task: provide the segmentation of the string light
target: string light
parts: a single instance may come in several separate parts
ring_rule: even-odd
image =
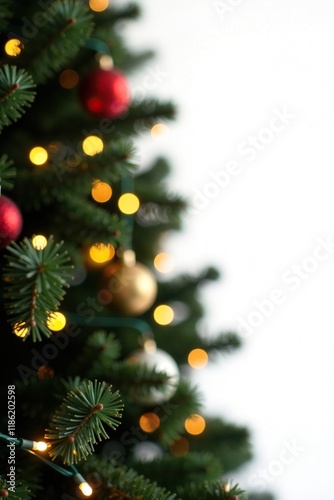
[[[47,448],[47,444],[45,442],[41,441],[37,442],[32,442],[34,443],[32,449],[32,450],[36,451],[40,451],[42,452],[46,450]]]
[[[45,236],[40,234],[41,235],[37,235],[32,238],[32,244],[35,249],[40,250],[44,249],[45,248],[47,244],[47,240]]]
[[[62,71],[59,76],[59,82],[62,87],[66,89],[71,89],[75,87],[78,83],[79,81],[79,77],[78,73],[74,70],[70,69],[65,69],[67,70]]]
[[[82,144],[82,148],[85,154],[89,156],[94,156],[99,153],[103,151],[104,147],[104,146],[103,142],[101,138],[97,136],[92,135],[87,137],[86,138]]]
[[[139,200],[137,196],[131,193],[125,193],[120,196],[120,197],[118,201],[118,206],[120,211],[125,214],[130,215],[135,213],[138,211],[140,204]]]
[[[92,495],[93,491],[91,487],[85,480],[81,474],[76,471],[76,469],[74,469],[76,472],[73,476],[74,481],[79,485],[80,486],[78,486],[83,495],[88,497]]]
[[[24,47],[23,43],[18,39],[13,38],[13,39],[8,40],[4,48],[7,55],[15,57],[19,55]]]
[[[165,252],[160,252],[162,253],[157,254],[155,258],[154,259],[154,265],[155,269],[161,273],[167,273],[171,271],[173,269],[174,265],[174,261],[173,257],[169,254]]]
[[[140,417],[139,424],[142,430],[148,433],[151,433],[158,429],[160,425],[160,420],[158,416],[154,413],[149,412],[144,414]]]
[[[60,312],[53,312],[51,313],[50,313],[48,318],[47,321],[47,326],[50,330],[55,331],[59,331],[63,329],[65,327],[66,323],[66,317]]]
[[[24,338],[28,332],[28,328],[26,327],[24,322],[20,322],[22,323],[16,323],[13,327],[13,331],[15,335],[21,338]]]
[[[106,262],[110,260],[114,257],[115,253],[115,248],[111,245],[110,244],[106,245],[101,243],[94,245],[89,250],[90,257],[94,262],[98,263],[102,263]]]
[[[205,419],[201,416],[197,414],[192,415],[186,419],[185,424],[185,428],[188,433],[192,435],[197,435],[201,434],[204,430],[206,425]]]
[[[155,321],[160,325],[167,325],[171,323],[173,321],[174,317],[174,313],[173,309],[169,306],[165,304],[163,304],[158,306],[154,309],[153,316]]]
[[[104,182],[99,181],[95,181],[93,186],[91,192],[92,197],[96,202],[103,203],[107,202],[112,196],[112,189],[110,185]]]
[[[188,358],[188,362],[191,367],[195,369],[200,369],[206,366],[208,362],[208,356],[207,352],[202,349],[194,349],[189,353]]]
[[[48,154],[46,150],[42,147],[37,146],[37,147],[32,148],[29,154],[29,158],[31,162],[35,165],[41,166],[41,165],[45,164],[48,158]]]
[[[89,0],[89,7],[95,12],[101,12],[107,9],[109,5],[109,0]]]

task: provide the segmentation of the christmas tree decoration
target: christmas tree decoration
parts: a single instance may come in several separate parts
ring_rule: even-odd
[[[155,276],[147,267],[140,263],[136,262],[135,253],[131,250],[125,250],[121,256],[121,261],[117,264],[113,263],[103,269],[103,280],[102,285],[110,291],[112,295],[112,300],[109,306],[117,313],[127,316],[135,316],[143,314],[152,306],[156,299],[157,293],[157,282]]]
[[[22,215],[18,207],[12,200],[5,196],[0,196],[0,248],[4,248],[12,241],[17,239],[21,232],[23,224],[23,220]]]
[[[148,93],[160,73],[145,63],[154,52],[128,48],[122,27],[139,16],[142,6],[104,0],[51,0],[44,3],[0,0],[0,30],[3,35],[3,64],[0,71],[0,185],[4,193],[12,191],[12,201],[0,194],[0,219],[1,275],[0,327],[4,362],[0,364],[0,395],[8,410],[0,413],[0,434],[0,496],[23,500],[71,498],[165,500],[205,500],[247,499],[239,488],[222,489],[225,477],[253,457],[247,428],[204,415],[201,391],[192,383],[193,369],[203,367],[214,351],[228,352],[240,345],[237,335],[229,331],[214,338],[202,331],[205,309],[200,299],[202,283],[219,277],[214,267],[195,275],[184,274],[168,277],[174,259],[162,249],[169,233],[182,230],[182,214],[188,205],[186,196],[172,193],[167,181],[173,165],[159,154],[149,166],[141,149],[142,134],[159,144],[168,133],[167,122],[176,116],[176,104]],[[134,92],[125,76],[145,64],[140,80],[144,84]],[[23,430],[28,439],[14,437]],[[111,51],[118,66],[114,69]],[[138,335],[139,345],[133,346]]]
[[[95,117],[100,118],[108,118],[115,119],[119,118],[127,112],[131,102],[131,97],[128,83],[123,73],[115,69],[108,69],[96,68],[83,77],[79,85],[79,98],[85,110]]]
[[[151,388],[148,393],[144,395],[141,390],[133,390],[132,393],[133,398],[140,403],[148,406],[162,403],[169,400],[176,392],[180,378],[180,373],[177,365],[173,358],[166,352],[158,348],[157,347],[155,342],[153,339],[145,340],[143,347],[140,348],[131,353],[127,358],[128,363],[143,365],[145,366],[167,374],[170,378],[162,391],[155,388]]]

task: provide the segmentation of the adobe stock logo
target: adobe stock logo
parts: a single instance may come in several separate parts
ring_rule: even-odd
[[[237,317],[239,334],[244,338],[250,337],[254,331],[262,326],[266,318],[270,318],[276,312],[278,307],[285,303],[291,295],[300,289],[303,284],[309,280],[311,276],[321,268],[322,263],[327,261],[334,253],[334,242],[331,236],[324,238],[320,236],[316,238],[317,245],[313,249],[312,253],[306,256],[300,263],[292,265],[281,274],[281,284],[277,287],[273,288],[269,294],[264,298],[253,302],[253,309],[244,317]]]
[[[256,488],[257,492],[264,492],[270,484],[271,484],[275,481],[277,477],[281,476],[288,467],[295,462],[306,449],[305,447],[299,445],[296,440],[293,440],[292,444],[287,441],[283,442],[284,446],[280,452],[277,458],[268,463],[267,467],[259,469],[258,471],[250,475],[249,480],[252,487]]]
[[[244,3],[244,0],[214,0],[213,2],[213,6],[220,20],[224,20],[227,14],[229,14],[242,4]]]
[[[210,181],[206,183],[200,188],[193,188],[193,195],[191,201],[191,205],[187,212],[188,215],[197,215],[210,204],[211,201],[216,198],[229,186],[232,181],[245,171],[245,165],[242,160],[249,164],[255,161],[261,153],[263,153],[276,138],[278,136],[283,133],[296,117],[296,115],[290,112],[285,105],[280,109],[276,108],[272,109],[272,115],[267,122],[268,123],[256,133],[248,136],[239,143],[237,150],[238,154],[243,160],[235,159],[227,163],[224,168],[215,172],[209,172]]]

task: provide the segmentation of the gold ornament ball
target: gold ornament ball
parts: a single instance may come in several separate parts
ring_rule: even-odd
[[[140,263],[123,261],[118,266],[114,264],[106,266],[103,272],[103,286],[111,292],[112,296],[110,307],[117,313],[127,316],[135,316],[143,314],[152,306],[156,299],[158,289],[156,280],[154,275],[147,267]]]

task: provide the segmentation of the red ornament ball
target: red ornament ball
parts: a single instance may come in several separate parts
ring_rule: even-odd
[[[17,239],[22,229],[23,223],[23,219],[20,211],[16,204],[12,200],[5,196],[0,196],[0,248],[4,248],[13,240]]]
[[[114,119],[118,118],[124,114],[128,109],[130,105],[131,99],[128,83],[125,77],[120,71],[113,69],[108,70],[97,68],[82,79],[79,89],[79,97],[84,108],[93,116],[102,118],[106,117]]]

